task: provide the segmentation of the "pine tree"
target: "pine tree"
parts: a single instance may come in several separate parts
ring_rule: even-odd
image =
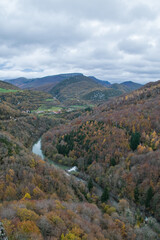
[[[90,178],[88,182],[88,186],[89,192],[92,190],[93,186],[93,182],[91,178]]]
[[[150,203],[153,196],[153,190],[151,186],[150,186],[148,190],[147,191],[145,204],[146,208],[150,207]]]
[[[139,190],[137,186],[136,186],[134,190],[134,198],[136,203],[139,202]]]
[[[132,133],[130,141],[130,146],[133,151],[137,149],[137,148],[140,143],[140,133],[138,132],[134,132],[136,133]]]
[[[102,202],[106,202],[108,200],[109,196],[109,192],[107,187],[106,186],[102,194],[101,199]]]

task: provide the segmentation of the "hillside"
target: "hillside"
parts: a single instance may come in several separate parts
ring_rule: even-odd
[[[135,210],[136,214],[141,210],[141,221],[142,227],[145,216],[154,216],[160,222],[160,134],[160,83],[156,82],[145,86],[140,89],[122,97],[117,98],[97,108],[92,112],[84,115],[78,119],[73,121],[68,125],[62,125],[50,131],[44,135],[43,142],[43,149],[46,154],[48,152],[47,147],[51,150],[53,148],[55,153],[51,156],[53,161],[60,159],[66,164],[66,160],[63,160],[64,156],[68,156],[68,164],[77,165],[81,176],[89,175],[93,181],[94,181],[104,189],[107,188],[110,196],[116,196],[117,200],[125,199]]]
[[[139,88],[142,86],[140,84],[136,84],[132,82],[127,82],[123,84],[111,84],[108,82],[104,82],[93,77],[88,77],[81,75],[73,77],[72,77],[68,79],[64,80],[59,83],[48,92],[55,97],[60,101],[62,102],[69,101],[89,101],[94,102],[105,101],[111,98],[122,95],[135,89]]]
[[[0,104],[1,115],[0,122],[0,198],[1,202],[0,211],[0,218],[3,224],[9,240],[31,239],[44,240],[54,239],[67,240],[72,239],[83,240],[114,240],[136,240],[147,239],[158,240],[160,232],[160,226],[158,222],[160,218],[159,160],[160,142],[159,136],[160,128],[159,110],[160,102],[159,92],[160,88],[159,83],[153,83],[125,96],[117,98],[97,107],[93,110],[87,109],[77,118],[69,112],[73,120],[65,119],[52,120],[52,119],[22,112],[23,107],[28,104],[27,108],[33,109],[46,102],[51,103],[54,97],[45,93],[24,90],[15,92],[2,93],[3,98]],[[42,149],[46,156],[44,160],[31,152],[32,144],[42,137]],[[55,168],[53,161],[57,163],[72,166],[77,166],[79,171],[74,173],[78,178],[71,175],[62,170]],[[89,90],[93,80],[84,77],[85,91]],[[79,83],[80,79],[76,78],[71,79],[70,86]],[[62,89],[68,88],[68,82],[66,85],[62,84]],[[93,87],[100,88],[95,81]],[[83,87],[78,91],[83,94]],[[56,89],[62,94],[60,87]]]
[[[2,81],[0,81],[0,93],[11,92],[15,92],[13,91],[21,90],[19,88],[9,83]]]
[[[50,90],[50,94],[51,94],[61,101],[69,100],[74,99],[74,100],[78,100],[82,99],[85,94],[94,90],[102,90],[106,88],[104,87],[95,81],[87,77],[83,76],[76,76],[71,78],[70,78],[63,81],[58,84]]]
[[[23,115],[19,111],[19,115],[16,119],[8,119],[7,117],[0,121],[0,174],[1,178],[0,185],[0,197],[1,203],[0,210],[0,218],[2,222],[9,240],[32,239],[42,240],[57,239],[88,239],[103,240],[118,236],[121,240],[121,225],[123,222],[122,216],[118,215],[121,220],[119,225],[110,215],[106,216],[106,212],[102,211],[97,204],[99,200],[94,199],[97,202],[90,202],[87,197],[88,189],[87,184],[77,180],[73,177],[69,177],[62,171],[56,169],[55,167],[44,161],[39,157],[31,153],[30,149],[33,143],[40,137],[43,132],[56,125],[60,125],[60,121],[53,121],[46,118],[41,118],[27,114]],[[127,226],[126,229],[127,234],[133,234],[133,229]],[[110,212],[115,212],[116,210],[109,207]],[[112,227],[117,230],[114,233]]]
[[[124,94],[133,90],[130,90],[124,86],[120,84],[109,84],[111,85],[106,85],[106,88],[93,90],[92,91],[88,93],[83,96],[83,99],[87,100],[98,101],[105,101],[111,99],[109,98],[113,98]]]

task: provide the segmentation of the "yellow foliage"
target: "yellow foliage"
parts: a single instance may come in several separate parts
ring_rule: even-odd
[[[57,215],[53,212],[51,212],[47,214],[47,218],[54,224],[57,225],[61,224],[60,225],[64,224],[64,221]]]
[[[40,230],[39,229],[33,221],[22,221],[24,222],[20,222],[18,225],[18,230],[22,233],[26,233],[30,234],[35,233],[40,234]]]
[[[113,207],[108,206],[110,205],[104,204],[103,203],[104,210],[106,213],[110,215],[114,212],[116,212],[116,209]]]
[[[17,215],[21,220],[22,221],[30,220],[31,221],[37,221],[39,217],[34,211],[26,209],[27,208],[18,208],[17,211]]]
[[[28,193],[26,193],[24,197],[21,199],[24,200],[31,199],[31,195]]]
[[[57,200],[55,201],[56,205],[56,209],[65,209],[65,207],[61,204],[59,200]]]
[[[151,135],[152,139],[156,138],[157,135],[155,131],[153,131],[153,133]]]
[[[118,219],[116,219],[115,222],[118,227],[120,227],[121,233],[122,238],[125,238],[125,240],[127,236],[125,223],[123,222]]]
[[[84,233],[83,230],[78,227],[75,226],[70,232],[69,230],[69,232],[65,237],[63,233],[61,236],[61,240],[87,240],[87,234]]]
[[[140,143],[137,148],[138,153],[141,154],[145,152],[146,151],[146,147],[141,145]]]
[[[8,185],[4,194],[4,198],[7,200],[12,200],[17,199],[16,193],[17,194],[15,187],[11,184],[9,186]]]
[[[44,197],[44,193],[39,187],[35,187],[33,190],[33,196],[37,198],[38,199],[43,198]]]
[[[36,165],[36,163],[34,159],[33,158],[31,159],[29,164],[31,168],[34,168]]]

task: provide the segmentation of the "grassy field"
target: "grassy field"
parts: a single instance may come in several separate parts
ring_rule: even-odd
[[[0,93],[7,93],[20,91],[18,90],[8,89],[0,88]]]
[[[50,98],[45,100],[48,102],[52,102],[56,100],[52,98],[50,99]]]
[[[55,106],[49,107],[46,106],[42,106],[40,107],[35,111],[52,111],[56,112],[63,109],[62,108],[62,107]]]
[[[89,105],[71,105],[70,108],[73,109],[84,109],[90,107],[91,107],[91,108],[95,106],[92,104]]]

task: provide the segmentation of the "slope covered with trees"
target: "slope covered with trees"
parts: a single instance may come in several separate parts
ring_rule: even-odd
[[[160,222],[160,144],[160,82],[147,85],[140,89],[123,97],[118,98],[113,101],[96,108],[92,113],[85,114],[78,119],[67,125],[63,125],[50,131],[44,135],[43,142],[44,153],[48,154],[48,148],[53,150],[49,157],[56,161],[62,161],[66,164],[77,165],[81,173],[87,174],[97,183],[105,189],[107,187],[110,193],[117,197],[118,199],[125,198],[134,206],[139,207],[145,214],[153,214]]]
[[[0,220],[3,224],[9,240],[36,240],[57,240],[81,239],[88,240],[113,240],[134,240],[149,239],[158,240],[160,235],[159,227],[160,207],[159,202],[160,191],[159,186],[160,150],[159,101],[159,82],[145,87],[131,94],[118,98],[113,101],[95,108],[94,110],[86,109],[84,113],[78,117],[72,113],[72,122],[69,118],[55,120],[30,114],[22,110],[26,100],[30,101],[30,105],[34,108],[34,104],[39,104],[46,99],[46,95],[39,95],[31,91],[15,92],[3,94],[4,98],[0,104],[1,117],[0,123]],[[51,160],[71,166],[77,165],[79,170],[76,177],[54,167],[47,159],[43,160],[31,152],[32,145],[40,138],[43,133],[42,142],[43,153]],[[22,105],[14,103],[18,98]],[[144,221],[147,215],[149,220]]]

